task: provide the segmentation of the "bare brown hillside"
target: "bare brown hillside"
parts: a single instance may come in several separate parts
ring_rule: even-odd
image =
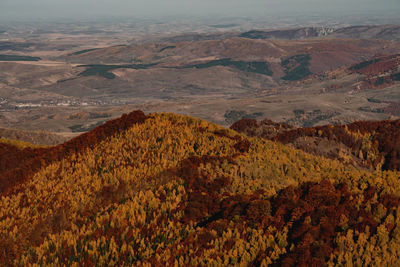
[[[42,131],[28,131],[13,129],[0,128],[0,138],[23,141],[37,145],[56,145],[64,142],[68,140],[68,137],[61,135],[63,134],[58,134]]]

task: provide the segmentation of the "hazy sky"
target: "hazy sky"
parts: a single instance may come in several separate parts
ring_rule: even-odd
[[[114,17],[123,16],[146,17],[190,15],[252,16],[261,16],[264,14],[279,14],[301,12],[309,14],[318,13],[333,14],[337,15],[344,14],[360,14],[376,12],[384,16],[386,12],[392,14],[400,13],[400,0],[0,0],[0,17],[2,20],[6,19],[55,18],[92,18],[98,16],[107,16]]]

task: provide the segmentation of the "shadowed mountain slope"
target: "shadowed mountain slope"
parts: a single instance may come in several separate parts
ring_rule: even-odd
[[[346,125],[331,125],[303,128],[296,128],[285,124],[275,123],[269,120],[265,120],[258,122],[253,119],[242,119],[231,126],[232,129],[246,134],[250,136],[256,136],[286,144],[291,144],[297,148],[313,154],[339,160],[360,167],[383,170],[400,170],[400,120],[390,121],[367,121],[357,122]]]
[[[68,140],[67,138],[53,133],[42,131],[26,131],[18,130],[14,129],[0,128],[0,139],[19,140],[19,141],[28,142],[32,144],[39,145],[54,145],[62,143]]]
[[[191,265],[197,266],[222,265],[264,266],[269,265],[296,266],[322,266],[343,265],[358,262],[362,265],[399,264],[400,219],[399,214],[400,185],[397,172],[358,170],[337,161],[311,155],[282,144],[259,138],[251,138],[202,120],[171,114],[145,114],[137,111],[97,128],[60,146],[40,150],[31,149],[32,162],[37,162],[20,171],[22,178],[8,186],[7,193],[1,193],[0,214],[0,264],[15,265],[42,264],[95,266],[124,265],[150,266]],[[4,167],[0,173],[2,189],[6,172]]]

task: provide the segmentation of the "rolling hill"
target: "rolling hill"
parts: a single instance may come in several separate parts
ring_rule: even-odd
[[[0,175],[1,195],[0,214],[0,263],[5,266],[39,264],[97,266],[126,265],[149,266],[182,265],[207,266],[211,265],[272,266],[276,265],[289,266],[398,265],[400,261],[399,249],[400,231],[399,207],[400,185],[397,171],[359,169],[332,159],[312,155],[277,142],[245,135],[196,118],[171,114],[146,114],[136,111],[98,127],[87,133],[55,147],[37,148],[1,144]]]
[[[60,39],[55,43],[43,41],[42,46],[56,50],[47,52],[34,47],[19,51],[8,51],[11,44],[7,43],[2,54],[7,55],[0,63],[0,127],[8,128],[80,133],[88,131],[110,119],[132,110],[138,109],[148,112],[169,112],[197,117],[228,127],[237,120],[248,117],[260,119],[267,117],[273,120],[303,127],[330,124],[345,124],[360,120],[382,120],[399,118],[399,60],[398,25],[378,25],[374,26],[355,26],[335,29],[319,27],[311,27],[288,29],[259,29],[248,32],[231,32],[227,29],[216,33],[193,33],[180,36],[158,35],[146,42],[122,41],[104,36],[109,41],[91,44],[88,39],[80,45],[65,47],[71,40]],[[25,57],[38,57],[36,61],[16,61]],[[88,114],[88,119],[78,114],[82,112]]]
[[[160,42],[174,43],[185,42],[190,42],[210,40],[219,40],[231,37],[239,37],[251,39],[265,39],[286,40],[328,38],[365,39],[379,39],[396,41],[400,41],[400,29],[399,25],[353,25],[355,26],[343,27],[304,27],[290,28],[262,29],[251,30],[239,33],[229,32],[203,34],[189,33],[166,37],[159,38]]]

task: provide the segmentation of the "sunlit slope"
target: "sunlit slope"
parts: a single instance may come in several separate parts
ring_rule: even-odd
[[[399,264],[400,223],[398,213],[400,191],[399,172],[366,172],[342,165],[336,161],[314,156],[271,141],[247,137],[202,120],[170,114],[151,114],[144,119],[133,123],[125,130],[112,132],[109,136],[85,146],[78,142],[70,143],[68,152],[59,160],[44,162],[39,169],[3,194],[0,205],[0,263],[11,266],[32,264],[51,265],[149,265],[257,265],[261,264],[310,265],[343,264],[347,262],[376,265]],[[74,150],[72,144],[81,144],[83,148]]]

